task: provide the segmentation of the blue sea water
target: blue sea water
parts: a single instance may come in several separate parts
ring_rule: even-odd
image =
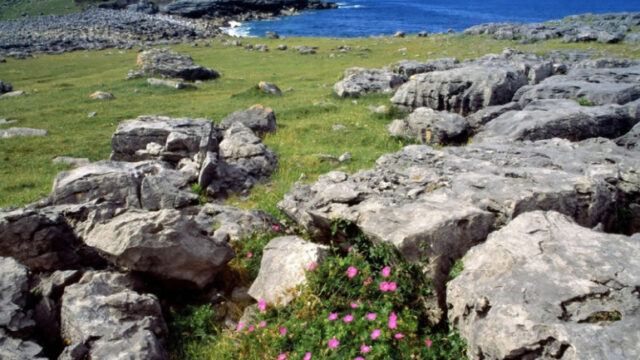
[[[424,30],[430,33],[445,32],[452,29],[458,32],[474,25],[490,22],[500,22],[509,21],[530,23],[562,18],[568,15],[587,13],[601,13],[631,11],[640,11],[640,0],[412,0],[339,0],[340,8],[333,10],[307,11],[298,16],[283,17],[273,20],[246,22],[240,28],[231,29],[230,34],[246,36],[264,36],[266,31],[274,31],[285,36],[314,37],[364,37],[373,35],[392,34],[399,30],[409,33],[415,33]]]

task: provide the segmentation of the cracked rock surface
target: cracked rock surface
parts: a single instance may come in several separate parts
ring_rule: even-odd
[[[640,320],[640,263],[636,260],[640,249],[640,235],[631,237],[604,233],[580,226],[566,216],[555,212],[534,211],[521,215],[500,230],[490,235],[486,242],[470,250],[463,259],[464,269],[460,275],[450,282],[447,293],[450,321],[458,328],[470,347],[470,359],[516,359],[533,358],[558,359],[635,359],[640,357],[640,333],[637,326]]]

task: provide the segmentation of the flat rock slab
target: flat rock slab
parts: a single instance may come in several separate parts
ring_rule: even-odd
[[[20,127],[12,127],[5,130],[0,130],[0,139],[4,139],[8,138],[24,136],[36,136],[36,137],[48,135],[48,131],[41,129],[26,128]]]
[[[219,239],[240,240],[256,234],[269,232],[273,230],[272,226],[277,224],[277,220],[264,211],[252,209],[250,210],[244,210],[229,206],[214,204],[205,204],[200,211],[196,220],[202,224],[202,228],[207,228],[211,229],[214,238]]]
[[[568,74],[549,77],[538,84],[521,88],[514,96],[514,101],[519,101],[522,107],[534,100],[543,99],[584,99],[597,105],[616,104],[624,104],[640,98],[640,65],[627,67],[605,68],[578,68],[570,70]]]
[[[163,360],[168,358],[163,348],[166,340],[167,331],[159,301],[154,295],[140,293],[136,291],[140,284],[127,275],[108,272],[88,272],[75,284],[66,287],[62,299],[61,313],[62,337],[68,339],[71,345],[84,344],[88,347],[88,358],[103,359],[125,358],[137,360]]]
[[[33,327],[35,324],[26,308],[29,296],[29,273],[28,268],[9,257],[0,257],[0,329],[13,332],[18,332]]]
[[[3,99],[16,97],[21,96],[25,94],[25,91],[21,90],[15,90],[17,91],[13,91],[5,93],[1,95],[0,94],[0,99]]]
[[[437,111],[424,107],[420,107],[415,110],[405,119],[396,120],[387,126],[387,130],[391,136],[399,136],[411,138],[425,144],[443,145],[453,143],[461,143],[466,141],[469,129],[469,123],[460,115],[453,113]]]
[[[265,301],[269,304],[276,305],[285,305],[294,299],[294,288],[306,281],[306,272],[312,263],[321,263],[329,252],[328,246],[318,245],[304,240],[295,236],[286,236],[272,239],[264,248],[259,274],[249,290],[248,294],[258,301]]]
[[[32,341],[15,338],[8,334],[2,329],[0,327],[0,358],[11,360],[47,360],[47,357],[44,356],[44,352],[41,346]]]
[[[640,357],[638,324],[640,320],[640,300],[637,295],[640,284],[640,263],[636,260],[640,249],[640,238],[603,233],[579,226],[569,218],[556,212],[535,211],[521,215],[500,230],[491,234],[485,243],[474,248],[463,258],[464,271],[450,283],[448,289],[449,319],[460,331],[470,348],[470,359],[554,358],[570,359],[636,359]]]
[[[343,79],[334,85],[333,89],[336,94],[341,97],[358,96],[362,96],[368,94],[379,93],[386,94],[393,93],[396,89],[407,81],[407,76],[394,73],[389,70],[371,69],[355,67],[345,70]]]
[[[636,124],[628,133],[614,140],[617,144],[631,150],[635,149],[636,150],[640,149],[640,125]]]
[[[510,111],[503,114],[486,124],[478,134],[474,137],[474,141],[481,141],[491,138],[499,138],[507,141],[538,140],[548,139],[556,137],[577,141],[595,137],[615,138],[625,134],[640,120],[634,113],[635,109],[631,107],[634,103],[629,106],[612,105],[596,106],[580,106],[577,101],[569,100],[537,100],[528,104],[521,111]]]
[[[187,83],[180,81],[176,81],[163,79],[153,78],[149,78],[148,80],[147,78],[147,83],[152,86],[161,86],[168,87],[176,89],[197,89],[197,86],[192,84]]]
[[[403,60],[398,62],[394,67],[394,72],[407,77],[410,77],[417,74],[435,71],[439,71],[448,70],[459,66],[459,61],[454,58],[441,58],[439,59],[431,60],[424,62],[419,62],[411,60]]]
[[[374,168],[351,174],[332,172],[322,176],[313,184],[296,183],[277,206],[317,239],[329,239],[331,219],[343,218],[351,221],[374,240],[394,244],[410,261],[421,259],[433,265],[431,274],[442,291],[449,270],[458,256],[462,256],[470,247],[484,240],[493,229],[498,228],[520,213],[538,209],[559,211],[574,217],[583,225],[594,226],[601,222],[607,230],[617,227],[616,209],[640,190],[638,171],[640,160],[632,152],[624,150],[611,141],[601,139],[572,143],[565,140],[555,139],[530,143],[477,143],[464,147],[449,147],[439,151],[427,146],[411,145],[396,153],[384,155],[378,159]]]
[[[115,95],[113,93],[109,92],[100,91],[96,91],[90,95],[91,98],[95,100],[110,100],[115,99]]]

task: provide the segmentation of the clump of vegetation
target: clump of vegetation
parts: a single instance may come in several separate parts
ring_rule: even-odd
[[[578,98],[574,99],[579,105],[584,106],[595,106],[597,105],[593,102],[585,98]]]
[[[250,323],[238,323],[236,330],[224,330],[220,334],[195,341],[193,336],[180,337],[172,346],[174,357],[188,359],[405,359],[464,359],[466,346],[455,330],[444,324],[434,328],[428,326],[426,310],[422,305],[424,298],[434,295],[431,280],[424,277],[419,265],[406,262],[393,246],[382,244],[374,244],[347,221],[335,221],[332,227],[335,235],[328,258],[322,264],[310,263],[307,270],[307,284],[298,288],[299,296],[287,306],[272,307],[261,300],[258,304],[258,316]],[[202,323],[193,313],[194,320],[190,322],[181,317],[176,330],[178,334],[193,325]],[[210,330],[208,334],[216,334],[219,330]],[[348,244],[346,251],[340,248]]]

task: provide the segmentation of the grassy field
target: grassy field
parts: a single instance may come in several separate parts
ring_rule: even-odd
[[[72,0],[15,0],[11,1],[7,0],[0,0],[0,5],[4,5],[0,11],[0,21],[5,20],[18,19],[23,17],[23,13],[29,16],[64,14],[72,13],[81,11],[82,7],[77,4]]]
[[[244,39],[245,44],[266,43],[272,51],[266,53],[248,51],[240,47],[223,46],[217,39],[210,47],[185,45],[174,46],[174,50],[190,54],[198,64],[214,68],[223,75],[220,79],[199,85],[199,90],[189,91],[149,87],[143,79],[125,81],[126,72],[135,66],[137,52],[112,50],[88,52],[76,52],[53,56],[43,55],[23,60],[10,59],[0,65],[0,80],[12,83],[14,89],[27,91],[26,96],[0,100],[0,118],[20,120],[18,125],[0,125],[3,129],[12,126],[40,128],[50,131],[48,136],[39,138],[24,137],[0,140],[0,207],[24,205],[48,194],[55,176],[64,166],[51,164],[55,156],[87,157],[94,161],[108,159],[110,152],[110,138],[120,121],[144,114],[158,114],[179,117],[204,117],[218,122],[231,112],[259,103],[275,109],[279,131],[265,139],[265,143],[279,154],[279,169],[268,184],[256,187],[248,197],[232,197],[229,202],[246,207],[257,207],[279,216],[275,206],[292,184],[304,173],[309,181],[331,170],[353,171],[370,167],[381,154],[398,150],[403,144],[388,138],[385,128],[391,117],[373,114],[366,106],[389,105],[388,96],[375,95],[357,99],[341,99],[333,94],[331,86],[341,78],[344,69],[353,66],[382,67],[404,59],[424,60],[442,57],[470,58],[493,52],[498,53],[508,46],[538,53],[564,48],[591,49],[608,56],[639,57],[640,48],[627,45],[565,44],[555,41],[529,45],[461,35],[438,35],[429,37],[336,39],[326,38],[300,38],[280,40]],[[259,81],[273,82],[286,92],[280,97],[264,95],[254,89]],[[297,45],[319,46],[318,54],[302,55],[292,50],[282,51],[274,50],[279,43],[286,43],[290,49]],[[337,156],[347,151],[351,152],[353,160],[345,165],[323,160],[313,154],[326,153]],[[97,90],[114,92],[116,99],[109,101],[93,101],[88,95]],[[330,128],[338,123],[347,127],[346,131],[334,132]],[[343,54],[335,49],[343,44],[354,49]],[[88,118],[89,112],[97,112],[97,116]]]

